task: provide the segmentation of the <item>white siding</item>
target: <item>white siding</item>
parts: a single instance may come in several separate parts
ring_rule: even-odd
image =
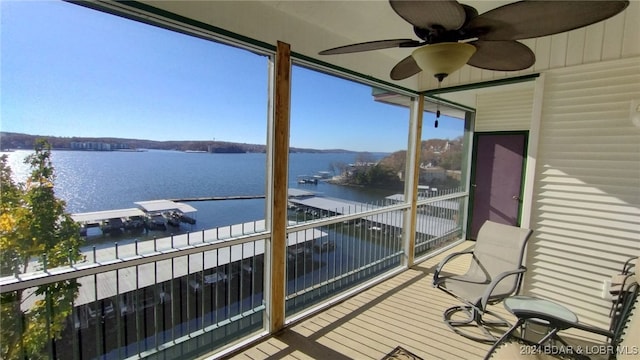
[[[490,92],[477,95],[477,111],[475,125],[475,132],[486,131],[504,131],[529,130],[531,119],[534,89],[533,88],[534,82],[530,80],[525,88],[506,90],[498,92]]]
[[[553,299],[566,304],[576,311],[581,321],[603,325],[608,323],[608,301],[601,298],[603,281],[620,268],[623,262],[631,256],[640,256],[640,128],[633,126],[630,117],[631,100],[640,100],[640,57],[565,68],[546,72],[545,79],[539,147],[536,170],[531,224],[535,231],[529,247],[527,263],[529,268],[525,289],[527,293]]]
[[[518,76],[571,66],[594,63],[600,61],[630,58],[640,55],[640,23],[636,20],[640,11],[640,1],[631,1],[630,5],[621,13],[605,21],[582,28],[550,36],[523,40],[519,40],[532,49],[536,54],[536,62],[532,67],[520,71],[506,72],[483,70],[469,66],[468,65],[447,77],[442,83],[442,87],[447,87]],[[421,73],[419,87],[423,89],[434,89],[438,87],[437,80],[430,75]]]

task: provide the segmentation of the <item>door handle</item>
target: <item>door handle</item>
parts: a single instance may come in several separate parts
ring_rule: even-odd
[[[512,199],[517,200],[518,200],[518,201],[522,199],[518,196],[514,195],[513,197],[512,195]]]

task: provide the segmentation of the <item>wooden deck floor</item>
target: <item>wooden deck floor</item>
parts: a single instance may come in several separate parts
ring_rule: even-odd
[[[270,359],[380,359],[399,345],[425,359],[481,359],[489,348],[489,344],[472,341],[453,332],[442,322],[442,314],[445,309],[456,304],[456,299],[431,286],[434,267],[448,252],[464,250],[473,246],[473,242],[466,242],[447,252],[420,264],[384,282],[319,313],[293,325],[280,332],[228,358],[241,360]],[[446,268],[447,272],[460,273],[465,272],[467,259]],[[510,319],[502,305],[498,304],[492,309]]]

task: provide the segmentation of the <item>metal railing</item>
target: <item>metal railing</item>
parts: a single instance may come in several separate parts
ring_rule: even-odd
[[[45,296],[35,294],[37,287],[58,282],[77,282],[80,290],[71,305],[72,311],[65,321],[60,338],[45,345],[50,359],[115,359],[145,357],[161,351],[189,356],[197,356],[252,332],[263,329],[264,293],[264,248],[270,233],[264,231],[264,222],[255,222],[234,226],[219,228],[144,241],[131,241],[85,248],[86,261],[69,267],[43,270],[0,279],[2,293],[20,293],[20,308],[25,312]],[[25,318],[14,325],[18,332],[24,332],[28,325]]]
[[[438,192],[428,197],[419,197],[417,203],[416,226],[416,239],[414,253],[416,259],[429,255],[432,252],[456,241],[464,236],[464,231],[466,218],[465,213],[465,209],[468,193],[459,189],[452,189]]]
[[[46,351],[51,359],[113,359],[145,357],[160,353],[166,358],[196,356],[215,351],[232,342],[264,329],[266,304],[264,284],[269,272],[265,267],[265,248],[270,236],[263,221],[248,223],[142,241],[135,240],[84,247],[86,261],[62,268],[35,270],[35,260],[30,273],[0,278],[0,293],[21,293],[21,310],[26,311],[44,296],[35,294],[37,287],[58,282],[77,281],[80,289],[72,304],[60,338],[47,344]],[[411,207],[405,202],[386,201],[375,204],[352,203],[339,208],[315,207],[298,203],[289,209],[290,224],[287,229],[286,316],[292,317],[365,283],[375,280],[403,266],[405,217]],[[458,216],[465,203],[466,192],[452,192],[419,199],[418,205],[415,255],[420,256],[459,239],[462,233],[462,217]],[[28,325],[24,321],[14,325],[18,332],[25,331]]]
[[[295,224],[289,227],[288,232],[312,229],[323,233],[312,241],[304,239],[289,240],[287,268],[287,315],[292,316],[334,297],[348,290],[403,266],[402,260],[404,255],[403,238],[405,215],[409,209],[408,203],[387,200],[371,204],[345,202],[339,207],[329,207],[337,202],[335,198],[319,202],[299,201],[290,206],[289,216]],[[416,240],[414,252],[416,258],[427,256],[431,252],[457,241],[463,236],[463,217],[459,216],[463,212],[468,194],[458,189],[441,190],[419,195],[416,219]]]
[[[293,233],[300,233],[301,228],[321,232],[321,236],[311,240],[295,238],[287,251],[287,286],[286,309],[289,316],[322,302],[338,294],[374,278],[394,268],[400,267],[404,251],[402,244],[404,210],[408,207],[402,204],[383,206],[379,204],[371,204],[353,209],[353,214],[343,208],[330,210],[326,209],[314,210],[321,212],[318,219],[308,218],[288,228],[290,241]]]

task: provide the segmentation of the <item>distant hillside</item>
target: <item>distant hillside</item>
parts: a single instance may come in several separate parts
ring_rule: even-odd
[[[332,167],[342,175],[330,181],[339,184],[357,186],[369,186],[378,188],[395,189],[401,190],[404,185],[404,173],[406,169],[406,150],[391,153],[377,162],[363,154],[360,155],[355,164],[332,164]],[[433,186],[445,186],[445,188],[452,188],[460,186],[460,178],[459,174],[461,169],[463,140],[460,136],[455,140],[433,139],[422,141],[420,145],[420,169],[419,184]]]
[[[238,143],[221,141],[156,141],[150,140],[103,137],[99,138],[79,137],[59,137],[43,135],[35,135],[6,132],[0,132],[0,149],[34,149],[35,139],[46,139],[51,145],[53,149],[76,150],[98,150],[102,151],[117,150],[151,149],[156,150],[201,151],[216,153],[264,153],[266,146],[259,144]],[[353,152],[348,150],[338,149],[324,150],[301,148],[291,148],[290,152],[301,153],[338,153]]]
[[[463,142],[461,137],[453,140],[437,139],[431,139],[422,141],[420,159],[422,167],[430,168],[433,167],[439,167],[448,170],[461,170]],[[397,172],[402,171],[406,168],[405,159],[406,161],[406,151],[399,151],[391,154],[380,161],[380,164]]]

